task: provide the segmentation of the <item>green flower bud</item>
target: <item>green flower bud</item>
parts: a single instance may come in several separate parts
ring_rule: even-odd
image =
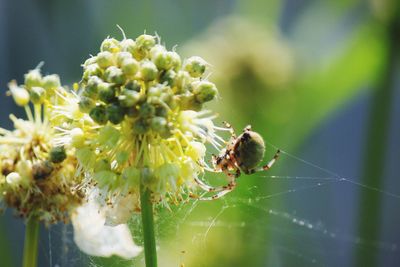
[[[112,66],[114,61],[113,59],[113,55],[111,52],[107,51],[103,51],[103,52],[98,53],[96,62],[100,68],[106,69],[110,66]]]
[[[172,70],[167,70],[169,71],[163,71],[161,74],[160,79],[159,77],[159,82],[162,84],[166,83],[168,85],[172,87],[175,85],[176,72]]]
[[[181,63],[181,58],[178,53],[177,53],[173,51],[172,52],[168,52],[172,62],[172,66],[175,71],[179,70],[180,66],[181,68],[182,61]]]
[[[167,52],[166,48],[163,45],[157,44],[155,46],[151,48],[149,54],[151,59],[154,60],[157,56],[158,54]]]
[[[30,99],[30,95],[28,91],[24,88],[20,87],[18,87],[15,80],[12,80],[8,85],[12,96],[15,102],[18,106],[24,106],[28,104]]]
[[[30,99],[33,104],[41,104],[43,103],[45,99],[45,95],[46,93],[44,89],[45,88],[39,87],[32,87],[30,93]]]
[[[90,111],[89,115],[96,123],[101,124],[106,124],[108,120],[107,115],[106,108],[104,105],[100,105],[98,106],[97,106]]]
[[[130,90],[124,89],[123,89],[118,97],[120,105],[123,107],[132,107],[136,105],[139,101],[140,99],[140,95],[138,92]]]
[[[132,54],[128,52],[118,52],[116,55],[116,59],[117,65],[121,67],[122,63],[125,59],[132,59]]]
[[[84,90],[85,95],[93,99],[96,99],[98,94],[98,85],[103,82],[102,81],[99,77],[95,76],[91,76],[88,81],[85,87],[85,92]]]
[[[124,74],[129,77],[134,77],[137,72],[138,72],[139,68],[139,64],[135,59],[131,58],[127,58],[122,61],[121,68]]]
[[[160,96],[163,90],[162,91],[162,86],[158,86],[160,85],[157,86],[153,86],[148,89],[147,94],[149,96]]]
[[[114,87],[111,84],[103,82],[99,84],[98,85],[98,89],[99,99],[104,102],[106,103],[110,103],[114,101],[116,99],[115,95],[115,91]]]
[[[156,79],[158,72],[157,68],[152,61],[143,61],[140,67],[140,71],[142,79],[145,81],[152,81],[155,79]]]
[[[149,103],[143,103],[140,107],[139,111],[140,115],[140,116],[145,117],[150,117],[154,115],[155,113],[155,107]]]
[[[31,89],[33,87],[38,87],[42,86],[42,76],[39,69],[32,69],[34,70],[30,70],[27,74],[24,75],[25,80],[24,84],[27,89]]]
[[[164,92],[166,93],[162,93],[160,97],[160,101],[164,102],[166,104],[171,107],[172,101],[173,103],[174,98],[172,93]]]
[[[90,98],[85,96],[81,96],[78,104],[79,106],[79,110],[82,112],[87,113],[91,111],[96,105],[95,101],[94,101]]]
[[[136,81],[130,81],[123,87],[128,90],[132,90],[138,92],[140,92],[141,87],[139,83]]]
[[[186,92],[187,90],[187,85],[191,82],[192,78],[190,76],[188,72],[184,71],[179,71],[176,76],[175,81],[175,86],[177,87],[178,91],[179,92],[176,92],[181,94]]]
[[[139,110],[138,108],[134,106],[135,107],[128,108],[127,111],[127,116],[131,118],[137,118],[140,114]]]
[[[155,115],[161,117],[167,118],[168,114],[168,111],[166,107],[162,106],[157,106],[156,108]]]
[[[125,109],[122,107],[116,104],[112,104],[107,107],[107,113],[108,119],[111,123],[115,124],[119,124],[124,119],[125,113]]]
[[[210,101],[214,99],[218,92],[216,87],[215,84],[212,83],[207,81],[200,81],[194,85],[193,93],[195,94],[196,100],[200,102],[200,103],[204,103]]]
[[[48,91],[49,90],[54,90],[60,87],[61,86],[60,77],[56,74],[52,74],[54,75],[48,75],[44,77],[42,81],[43,83],[43,88]]]
[[[202,76],[206,69],[207,63],[205,60],[200,57],[196,56],[195,56],[188,58],[185,64],[184,68],[192,77],[197,78]]]
[[[126,78],[122,70],[117,67],[113,66],[111,66],[107,68],[104,75],[107,81],[111,83],[113,83],[117,85],[121,85],[125,83],[126,79]]]
[[[153,47],[155,46],[156,42],[155,37],[151,35],[144,34],[139,36],[136,39],[136,43],[138,47],[143,48],[147,50],[149,50]]]
[[[141,60],[145,58],[149,53],[152,47],[153,48],[154,47],[156,42],[154,36],[144,34],[136,38],[136,46],[133,52],[133,55],[137,60]]]
[[[102,43],[100,49],[102,52],[107,51],[113,53],[119,52],[121,48],[120,49],[120,45],[118,41],[119,40],[117,40],[113,38],[106,38]]]
[[[81,66],[86,67],[89,65],[94,64],[95,64],[97,60],[97,57],[93,57],[93,56],[91,57],[85,61],[83,65]]]
[[[153,131],[160,132],[164,132],[167,128],[167,120],[163,117],[153,117],[150,122],[150,126]]]
[[[133,55],[136,45],[135,41],[131,39],[125,39],[120,42],[121,49],[122,51],[131,53]]]
[[[67,155],[65,150],[63,146],[57,146],[59,147],[54,147],[50,150],[49,155],[49,160],[53,163],[60,163],[64,161],[66,159]]]
[[[101,77],[103,75],[103,71],[102,70],[97,63],[89,65],[86,67],[85,68],[83,76],[83,80],[87,81],[91,76],[96,76]]]
[[[157,68],[161,70],[167,70],[171,69],[174,65],[174,63],[173,52],[164,51],[162,52],[158,52],[152,59]]]
[[[133,125],[133,132],[136,134],[142,134],[146,133],[149,129],[149,125],[147,121],[143,119],[139,119],[135,121]]]

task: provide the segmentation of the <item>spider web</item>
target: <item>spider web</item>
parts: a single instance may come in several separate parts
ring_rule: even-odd
[[[319,152],[319,143],[303,148],[303,152],[295,155],[281,148],[282,154],[277,164],[270,171],[239,177],[237,189],[217,201],[201,201],[195,200],[172,207],[172,211],[164,210],[159,211],[156,218],[157,224],[159,266],[244,266],[240,259],[249,255],[249,250],[258,258],[255,264],[246,266],[350,266],[354,265],[355,251],[361,249],[367,252],[378,254],[380,262],[385,266],[395,266],[400,260],[399,252],[400,238],[398,229],[399,219],[396,215],[400,207],[400,189],[389,185],[396,184],[395,177],[384,177],[385,184],[383,188],[377,188],[361,182],[356,168],[352,168],[349,175],[342,175],[330,169],[344,169],[339,166],[333,166],[324,156],[327,152]],[[71,226],[58,226],[49,229],[47,240],[41,240],[42,254],[46,255],[43,266],[91,266],[95,267],[144,266],[143,255],[130,261],[114,257],[110,259],[100,259],[84,255],[74,246]],[[379,239],[370,239],[365,236],[360,236],[357,229],[359,202],[359,194],[365,191],[379,195],[383,199],[381,233]],[[134,216],[130,223],[135,242],[143,245],[141,237],[140,216]],[[213,184],[224,183],[223,175],[215,176],[211,175],[204,180]],[[268,159],[278,147],[267,141]],[[318,160],[309,160],[314,153],[319,155]],[[346,154],[340,162],[346,163],[346,157],[354,157]],[[341,156],[333,150],[334,155]]]

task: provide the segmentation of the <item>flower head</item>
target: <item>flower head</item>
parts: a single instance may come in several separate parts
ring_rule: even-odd
[[[78,119],[81,115],[73,94],[61,87],[58,75],[50,75],[42,77],[39,66],[25,75],[25,84],[18,86],[15,81],[9,83],[9,92],[15,100],[16,104],[25,108],[28,120],[20,119],[10,114],[15,129],[11,131],[0,128],[0,203],[16,209],[17,213],[24,218],[32,217],[47,224],[56,223],[60,221],[66,222],[71,219],[74,227],[74,236],[75,242],[81,250],[90,255],[107,257],[113,255],[117,255],[124,258],[131,258],[139,254],[142,249],[134,244],[127,225],[121,225],[114,227],[105,225],[105,214],[109,209],[101,207],[94,199],[93,189],[85,184],[82,175],[77,169],[78,163],[74,151],[56,143],[60,129],[57,125]],[[72,130],[71,141],[74,146],[79,146],[82,138],[80,131]],[[72,118],[65,118],[55,107],[62,106],[68,108]],[[35,108],[31,111],[30,105]]]
[[[52,141],[55,136],[55,130],[49,122],[51,115],[49,107],[52,103],[57,104],[63,100],[57,95],[62,94],[66,91],[61,87],[59,77],[55,75],[42,76],[38,67],[25,75],[25,85],[18,86],[15,81],[9,83],[10,93],[13,97],[17,105],[25,107],[28,120],[20,119],[11,114],[10,117],[14,124],[14,130],[0,129],[0,198],[7,206],[15,208],[18,214],[23,217],[29,217],[33,216],[47,224],[68,220],[68,211],[80,204],[83,198],[83,192],[79,186],[81,179],[75,175],[76,157],[62,146],[54,146]],[[34,109],[33,114],[29,104],[33,105]]]
[[[170,51],[160,44],[158,37],[144,34],[134,40],[125,38],[121,41],[109,37],[103,41],[99,53],[87,60],[83,65],[84,73],[78,94],[65,102],[73,102],[80,109],[81,115],[75,114],[67,107],[71,104],[55,106],[55,112],[66,118],[62,133],[58,139],[58,145],[73,146],[76,150],[76,155],[82,169],[92,181],[105,192],[105,202],[112,206],[117,205],[124,201],[130,201],[129,212],[139,209],[139,189],[141,184],[152,191],[155,202],[161,201],[165,204],[182,200],[182,194],[188,194],[194,184],[194,178],[203,172],[202,164],[205,154],[205,141],[217,146],[220,139],[216,134],[212,120],[215,116],[211,112],[202,110],[204,104],[214,99],[217,95],[216,86],[204,77],[209,65],[199,57],[193,57],[183,60],[174,50]],[[113,221],[116,225],[130,217],[120,213]]]

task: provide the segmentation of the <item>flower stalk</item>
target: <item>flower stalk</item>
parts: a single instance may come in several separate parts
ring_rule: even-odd
[[[36,218],[32,217],[30,217],[27,221],[25,233],[24,248],[23,263],[23,267],[36,267],[37,265],[38,248],[39,230],[39,222]]]
[[[153,207],[151,199],[151,192],[149,189],[142,185],[140,195],[141,208],[142,226],[144,242],[145,261],[146,267],[157,267],[157,258],[155,238],[154,228]]]

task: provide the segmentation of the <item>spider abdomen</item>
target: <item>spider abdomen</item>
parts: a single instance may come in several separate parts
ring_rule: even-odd
[[[265,149],[265,145],[262,137],[258,133],[251,131],[246,131],[240,135],[237,140],[234,146],[234,152],[236,161],[241,170],[246,173],[255,168],[262,160],[264,156]]]

